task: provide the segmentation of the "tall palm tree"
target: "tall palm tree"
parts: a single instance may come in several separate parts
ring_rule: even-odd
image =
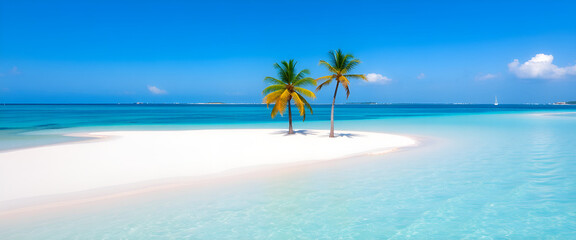
[[[274,66],[278,73],[278,79],[271,77],[267,77],[263,80],[271,85],[267,87],[263,90],[264,97],[263,102],[267,104],[268,108],[271,103],[275,103],[271,114],[272,119],[279,113],[283,115],[287,106],[288,107],[289,127],[289,134],[293,134],[291,106],[291,101],[294,100],[294,102],[304,120],[305,120],[305,108],[309,109],[310,113],[313,113],[312,108],[305,98],[305,97],[316,98],[315,94],[311,91],[304,88],[302,86],[311,85],[316,86],[316,81],[312,78],[306,76],[311,73],[306,69],[296,73],[296,66],[297,62],[292,59],[287,62],[282,60],[280,64],[275,63]]]
[[[347,99],[350,93],[349,86],[349,79],[359,79],[366,80],[366,76],[362,74],[349,74],[349,72],[355,68],[360,62],[360,60],[354,58],[353,54],[343,54],[341,49],[337,49],[339,50],[329,52],[329,62],[323,61],[325,60],[320,60],[319,64],[326,67],[332,74],[330,75],[318,78],[316,81],[325,81],[316,87],[316,92],[328,85],[333,81],[337,82],[334,94],[331,111],[331,120],[330,137],[334,137],[334,110],[335,102],[339,85],[342,84],[346,92]]]

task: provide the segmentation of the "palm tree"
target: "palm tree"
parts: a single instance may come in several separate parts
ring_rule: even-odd
[[[324,82],[319,85],[315,90],[318,91],[324,87],[330,84],[334,80],[337,82],[335,90],[332,104],[331,115],[331,120],[330,137],[334,137],[334,110],[335,102],[339,85],[342,84],[346,92],[347,99],[350,93],[349,86],[349,79],[359,79],[366,80],[366,76],[362,74],[349,74],[349,72],[355,68],[360,62],[360,60],[354,58],[353,54],[343,54],[341,49],[337,49],[339,50],[329,52],[329,62],[323,61],[325,60],[320,60],[319,64],[325,67],[333,74],[319,78],[315,81],[319,81],[323,80]]]
[[[289,125],[289,134],[293,134],[291,106],[292,99],[299,110],[301,116],[303,116],[303,122],[305,119],[305,108],[309,109],[310,113],[313,113],[311,106],[304,97],[316,98],[315,94],[311,91],[304,88],[302,86],[311,85],[316,86],[316,81],[312,78],[305,76],[310,74],[309,69],[305,69],[296,74],[296,66],[297,62],[292,59],[287,62],[281,60],[281,64],[275,63],[274,66],[277,70],[279,79],[271,77],[267,77],[263,80],[271,85],[267,87],[263,90],[264,97],[263,102],[267,104],[268,108],[271,103],[275,103],[271,114],[272,119],[279,113],[283,116],[287,105],[288,109]]]

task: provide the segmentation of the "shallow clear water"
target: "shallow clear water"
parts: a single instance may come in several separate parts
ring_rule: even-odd
[[[4,239],[573,239],[576,234],[576,114],[555,114],[562,112],[576,112],[575,107],[538,106],[507,106],[495,108],[490,106],[409,105],[405,106],[338,106],[336,127],[340,129],[400,133],[422,138],[422,146],[384,155],[355,158],[297,168],[268,175],[209,182],[203,185],[167,190],[117,201],[30,216],[20,219],[0,219],[0,235]],[[59,120],[57,116],[46,122],[39,113],[34,117],[23,117],[22,124],[15,128],[16,117],[2,115],[1,122],[11,124],[9,131],[32,134],[41,123],[59,122],[65,128],[40,131],[47,135],[82,129],[89,129],[132,128],[186,129],[235,127],[285,127],[284,119],[268,120],[268,111],[262,106],[209,106],[205,109],[171,108],[162,116],[163,106],[154,106],[155,110],[119,110],[108,118],[96,114],[82,122],[78,116]],[[317,107],[317,113],[304,123],[297,121],[297,128],[325,129],[328,125],[322,118],[327,116],[328,107]],[[199,114],[207,117],[206,122],[191,120],[184,116],[195,116]],[[172,114],[176,116],[172,126],[165,126]],[[134,123],[123,121],[128,119],[142,119]],[[166,119],[155,123],[145,119]],[[11,137],[19,135],[13,132],[4,134]]]

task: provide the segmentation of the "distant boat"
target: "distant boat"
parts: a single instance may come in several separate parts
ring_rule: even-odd
[[[498,106],[499,104],[497,100],[497,98],[495,95],[495,99],[494,106]]]

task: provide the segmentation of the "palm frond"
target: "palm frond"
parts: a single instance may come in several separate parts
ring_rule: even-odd
[[[269,83],[272,84],[285,84],[284,82],[275,78],[271,77],[266,77],[264,80],[264,81]]]
[[[270,93],[264,97],[263,102],[267,104],[267,106],[268,108],[270,104],[276,102],[280,97],[285,90],[277,90],[277,91]]]
[[[337,66],[334,67],[340,72],[338,73],[342,73],[342,70],[344,70],[346,66],[353,57],[353,55],[349,54],[344,54],[341,49],[338,49],[336,52],[336,56],[335,54]]]
[[[334,73],[338,73],[338,70],[333,66],[327,62],[323,60],[320,60],[319,63],[319,65],[324,66],[331,72]]]
[[[307,69],[303,69],[305,70],[300,71],[296,76],[294,80],[297,81],[306,77],[306,76],[310,74],[310,71]]]
[[[286,61],[281,61],[281,64],[276,63],[274,64],[274,68],[277,69],[277,73],[280,79],[283,83],[287,84],[291,83],[289,81],[288,69],[285,66]]]
[[[329,85],[332,81],[332,79],[329,79],[317,86],[316,88],[316,92],[320,91],[320,89],[322,89],[324,87]]]
[[[289,102],[284,100],[280,98],[278,98],[274,105],[274,106],[271,113],[271,117],[274,118],[279,112],[282,117],[284,113],[287,105]]]
[[[352,59],[354,60],[349,61],[346,65],[342,70],[341,73],[344,74],[354,69],[360,62],[360,60],[356,59]]]
[[[334,68],[334,69],[338,69],[341,64],[342,57],[342,53],[341,49],[337,49],[339,50],[333,50],[329,52],[329,56],[331,64]],[[337,73],[337,71],[334,72]]]
[[[305,108],[304,103],[300,97],[299,93],[293,92],[291,94],[292,99],[294,100],[295,104],[299,110],[299,112],[301,116],[305,116]]]
[[[300,79],[293,83],[294,86],[303,86],[310,85],[315,86],[317,85],[317,81],[315,79],[308,77],[306,78]]]
[[[355,57],[351,54],[344,54],[341,49],[337,49],[329,52],[329,56],[331,64],[332,69],[328,69],[332,72],[339,74],[344,74],[348,72],[354,68],[359,62],[359,60],[354,58]]]
[[[319,85],[317,87],[315,91],[318,92],[320,90],[325,86],[329,85],[332,81],[332,79],[329,79]]]
[[[342,75],[345,76],[346,78],[355,79],[368,80],[366,79],[366,75],[362,74],[345,74],[347,75]]]
[[[294,87],[294,91],[299,93],[307,97],[309,97],[313,99],[316,98],[316,95],[311,91],[307,89],[299,87]]]
[[[289,62],[283,61],[282,62],[283,66],[284,64],[285,74],[287,79],[287,83],[292,83],[292,81],[294,77],[294,71],[293,60],[289,60]]]
[[[348,86],[350,83],[348,79],[344,76],[343,75],[339,77],[338,81],[344,86]]]
[[[283,116],[284,113],[286,108],[287,104],[290,104],[290,97],[291,97],[290,93],[287,89],[282,92],[282,93],[277,99],[275,104],[272,110],[272,114],[271,115],[273,119],[275,117],[277,113],[279,113]]]
[[[284,84],[275,84],[277,85],[272,85],[267,87],[263,90],[263,94],[265,94],[265,95],[269,93],[284,89],[286,89],[286,85]]]
[[[310,104],[308,103],[306,99],[299,94],[298,95],[302,101],[303,101],[305,105],[309,110],[312,115],[313,113],[313,111]]]
[[[350,93],[349,89],[349,85],[350,83],[348,79],[344,76],[341,76],[339,79],[339,81],[342,85],[346,92],[347,100],[348,98]]]
[[[330,75],[321,77],[316,79],[316,82],[323,80],[328,80],[334,78],[336,78],[334,77],[338,75],[335,74],[334,75]]]
[[[286,100],[290,98],[291,90],[290,92],[287,88],[282,94],[281,96],[280,94],[280,99],[282,99]]]

